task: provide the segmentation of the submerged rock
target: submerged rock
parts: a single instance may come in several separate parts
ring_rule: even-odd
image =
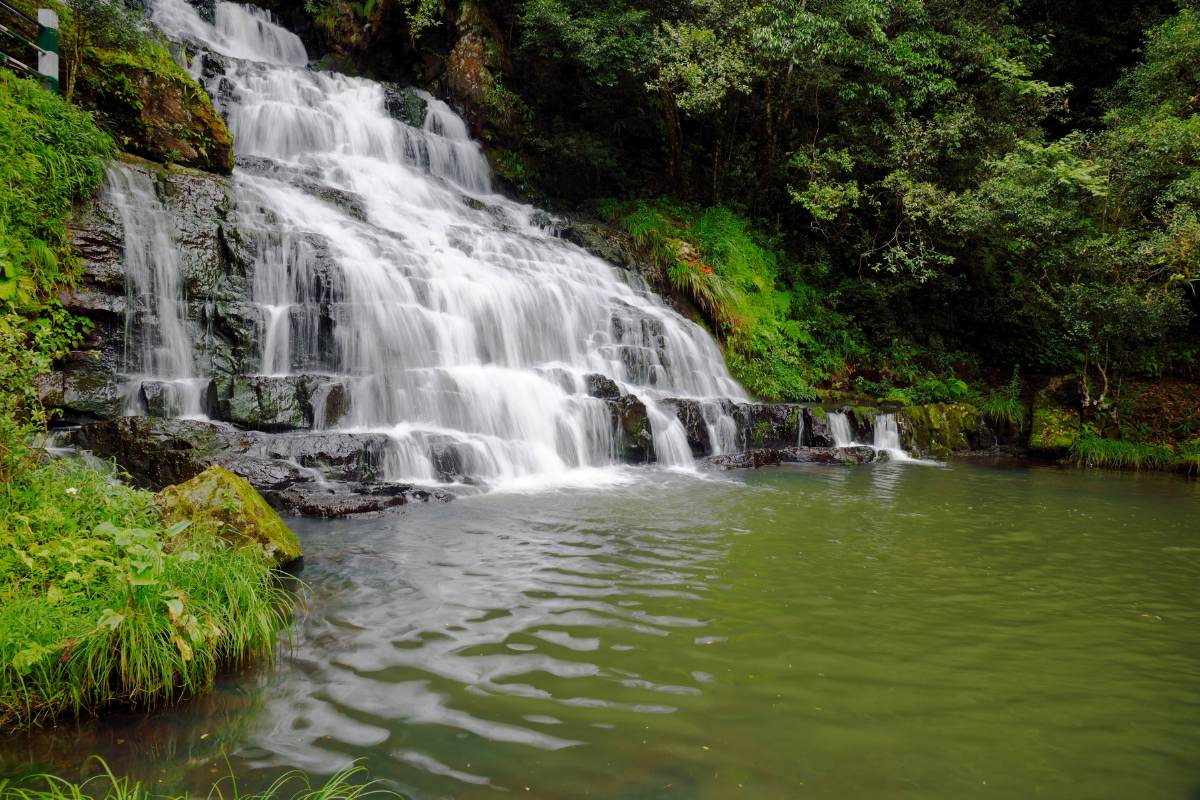
[[[300,558],[303,554],[300,542],[275,511],[247,480],[219,466],[212,466],[186,482],[166,487],[156,495],[155,502],[167,523],[188,519],[196,526],[212,528],[216,534],[235,543],[251,542],[256,544],[279,566]]]
[[[265,498],[274,506],[289,513],[326,518],[341,518],[353,516],[371,516],[402,507],[414,502],[449,501],[454,496],[442,491],[422,488],[406,484],[381,484],[373,485],[351,484],[317,484],[309,483],[292,485],[284,489],[264,492]]]

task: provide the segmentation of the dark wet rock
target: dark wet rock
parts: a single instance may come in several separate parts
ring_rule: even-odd
[[[689,447],[694,457],[701,457],[710,454],[714,450],[704,409],[699,400],[671,399],[664,402],[663,406],[667,409],[673,409],[676,417],[681,423],[684,429]]]
[[[312,408],[309,402],[311,391],[308,380],[303,376],[274,377],[270,376],[235,376],[232,381],[232,390],[227,404],[226,419],[240,426],[267,432],[306,429],[312,426]]]
[[[792,404],[743,403],[734,405],[731,413],[737,423],[744,448],[784,448],[794,446],[801,441],[799,426],[804,417],[803,410],[800,406]]]
[[[122,413],[124,398],[117,376],[99,351],[79,351],[68,354],[59,370],[37,376],[35,384],[42,402],[47,408],[59,410],[54,421],[74,424],[110,418]]]
[[[453,496],[447,493],[403,484],[392,484],[368,486],[349,484],[297,484],[282,490],[271,490],[263,492],[264,497],[277,509],[286,513],[327,518],[339,518],[357,516],[372,516],[397,509],[414,502],[449,501]]]
[[[304,467],[316,470],[331,480],[362,482],[373,482],[381,479],[386,456],[392,441],[385,434],[323,432],[313,432],[261,437],[252,453],[266,458],[290,460]]]
[[[593,373],[585,376],[586,393],[591,397],[608,400],[617,400],[621,395],[621,391],[618,385],[610,378],[603,375]]]
[[[216,0],[188,0],[188,3],[194,7],[201,18],[210,24],[214,24],[215,20],[215,10]]]
[[[606,401],[613,416],[617,460],[627,463],[648,463],[655,460],[653,437],[645,406],[636,396],[626,395],[617,399]]]
[[[409,87],[403,87],[392,84],[383,84],[385,96],[385,108],[390,116],[412,127],[421,129],[424,125],[428,110],[428,102]]]
[[[711,457],[706,461],[711,466],[722,469],[754,469],[786,463],[817,464],[852,464],[867,463],[875,460],[876,454],[873,448],[866,446],[855,446],[842,448],[826,447],[806,447],[793,446],[780,448],[755,448],[738,453]]]
[[[138,389],[141,406],[150,417],[175,417],[184,412],[184,406],[180,385],[172,382],[153,380],[143,380]],[[201,390],[202,408],[211,408],[214,400],[212,383],[208,382]]]
[[[834,446],[834,438],[828,424],[827,413],[824,409],[817,407],[803,409],[803,416],[805,427],[802,439],[803,446],[830,448]]]
[[[82,426],[75,434],[76,444],[102,458],[115,460],[136,485],[155,490],[193,478],[215,465],[244,478],[277,509],[291,513],[330,517],[376,513],[413,502],[451,499],[442,491],[380,481],[382,466],[390,442],[381,434],[307,433],[274,435],[240,430],[226,423],[145,417],[122,417]]]
[[[145,488],[158,489],[170,484],[185,482],[218,461],[222,454],[242,452],[253,442],[253,434],[238,431],[231,426],[201,421],[144,417],[119,417],[82,426],[76,436],[77,446],[91,451],[100,458],[112,459],[129,474],[134,483]]]

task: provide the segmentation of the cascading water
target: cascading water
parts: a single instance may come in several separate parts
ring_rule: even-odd
[[[211,25],[183,0],[154,0],[151,17],[168,36],[200,51],[191,62],[230,123],[240,161],[234,177],[239,235],[255,256],[252,300],[260,316],[258,375],[276,378],[319,374],[323,381],[314,396],[314,428],[387,432],[396,442],[388,461],[388,478],[428,480],[435,474],[433,450],[451,448],[467,473],[490,480],[610,463],[614,449],[613,422],[604,401],[587,395],[585,375],[603,375],[644,402],[657,460],[668,465],[689,465],[692,460],[684,427],[660,401],[668,397],[746,400],[745,393],[728,373],[717,345],[702,329],[673,312],[629,275],[555,237],[543,213],[492,193],[489,167],[479,146],[449,107],[426,93],[413,92],[428,109],[419,128],[389,116],[382,84],[306,68],[307,55],[299,39],[254,9],[218,1]],[[736,447],[736,426],[716,402],[703,411],[714,450]],[[194,367],[182,360],[148,366],[144,373],[193,379]],[[336,388],[350,399],[336,415],[322,401]],[[204,70],[205,52],[219,56],[220,70]],[[167,330],[160,312],[163,339],[184,334]]]
[[[896,415],[892,414],[877,415],[874,421],[873,446],[876,451],[886,452],[890,460],[899,461],[911,460],[909,456],[902,448]]]
[[[834,443],[834,447],[848,447],[853,445],[854,443],[850,425],[847,415],[842,412],[827,412],[827,420]]]
[[[126,372],[133,376],[126,386],[126,413],[140,413],[144,387],[151,386],[161,395],[163,408],[173,416],[203,418],[202,397],[207,381],[197,376],[192,348],[192,339],[186,328],[184,302],[181,290],[179,249],[174,239],[172,221],[156,194],[155,185],[145,173],[122,165],[114,165],[107,173],[104,192],[106,201],[119,213],[124,233],[124,254],[127,294],[125,345]]]

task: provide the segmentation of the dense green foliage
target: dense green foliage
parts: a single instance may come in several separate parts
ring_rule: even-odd
[[[959,3],[946,0],[819,0],[807,3],[736,0],[528,0],[468,4],[493,16],[498,75],[514,114],[486,110],[482,134],[498,146],[500,172],[528,192],[568,201],[657,196],[673,197],[675,233],[701,250],[712,274],[665,263],[671,286],[692,300],[726,342],[735,371],[764,395],[802,397],[814,383],[855,390],[858,378],[884,388],[1008,372],[1019,362],[1033,375],[1075,372],[1086,378],[1085,403],[1101,412],[1111,405],[1119,374],[1195,373],[1198,262],[1195,183],[1200,39],[1196,12],[1147,1],[1115,9],[1077,0],[1067,9],[1044,3]],[[739,291],[719,264],[709,264],[715,241],[696,242],[692,222],[709,214],[738,224],[715,231],[734,243],[747,230],[772,253],[756,277],[766,290]],[[426,24],[422,29],[434,48],[451,28]],[[1058,42],[1076,48],[1103,42],[1106,53],[1064,51]],[[801,360],[774,376],[780,355]],[[1082,80],[1081,90],[1046,79]],[[633,230],[647,220],[623,215]],[[806,336],[828,339],[815,349]]]
[[[47,369],[53,357],[78,341],[70,326],[46,315],[31,321],[11,313],[0,318],[0,728],[39,722],[66,713],[83,714],[117,702],[144,707],[209,688],[218,669],[271,653],[287,607],[268,560],[259,545],[232,547],[212,525],[164,524],[152,494],[120,484],[113,475],[81,460],[49,458],[43,447],[46,418],[33,388],[35,375]]]
[[[31,80],[0,70],[0,302],[27,308],[58,284],[72,279],[75,267],[65,229],[72,203],[94,191],[101,182],[107,162],[114,152],[112,140],[97,128],[91,118]]]
[[[371,797],[400,797],[395,793],[363,780],[363,767],[355,766],[337,772],[323,783],[314,786],[305,774],[293,771],[282,776],[261,792],[247,792],[240,789],[236,777],[231,775],[216,781],[206,796],[211,800],[364,800]],[[0,796],[17,800],[138,800],[154,797],[160,800],[185,800],[196,795],[164,795],[136,781],[114,775],[104,762],[100,761],[103,772],[87,780],[75,783],[53,775],[36,776],[21,783],[0,779]]]

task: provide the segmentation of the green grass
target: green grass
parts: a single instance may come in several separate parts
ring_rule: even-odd
[[[653,268],[664,276],[665,287],[692,303],[725,346],[725,357],[732,373],[749,391],[767,400],[814,400],[817,395],[814,386],[844,372],[848,363],[864,354],[850,321],[829,309],[821,292],[803,280],[804,271],[744,218],[723,207],[697,208],[662,199],[609,205],[605,211],[610,220],[624,229]]]
[[[1078,465],[1101,468],[1133,470],[1171,470],[1193,475],[1200,473],[1200,440],[1180,444],[1135,442],[1105,438],[1099,435],[1092,426],[1085,426],[1084,431],[1071,447],[1069,459]]]
[[[143,709],[209,689],[218,670],[272,655],[277,634],[286,625],[286,598],[259,547],[234,547],[202,530],[186,530],[182,524],[164,529],[151,494],[118,483],[106,473],[77,460],[58,459],[11,468],[12,479],[0,488],[0,728],[40,723],[64,714],[90,714],[115,703]]]
[[[283,775],[262,792],[249,793],[242,791],[233,775],[217,780],[205,796],[210,800],[366,800],[373,797],[400,798],[399,794],[381,787],[377,782],[363,782],[365,770],[359,765],[338,772],[323,783],[314,785],[308,776],[300,772],[291,772]],[[102,760],[98,759],[103,769],[100,774],[81,782],[74,782],[50,775],[34,776],[19,783],[0,779],[0,796],[9,800],[151,800],[191,800],[198,796],[193,794],[162,795],[129,778],[115,776]]]
[[[73,279],[76,263],[69,246],[66,228],[73,202],[91,194],[101,183],[107,162],[115,152],[111,138],[97,128],[89,114],[82,112],[30,79],[19,78],[6,70],[0,70],[0,304],[7,303],[19,308],[27,307],[56,286]]]

